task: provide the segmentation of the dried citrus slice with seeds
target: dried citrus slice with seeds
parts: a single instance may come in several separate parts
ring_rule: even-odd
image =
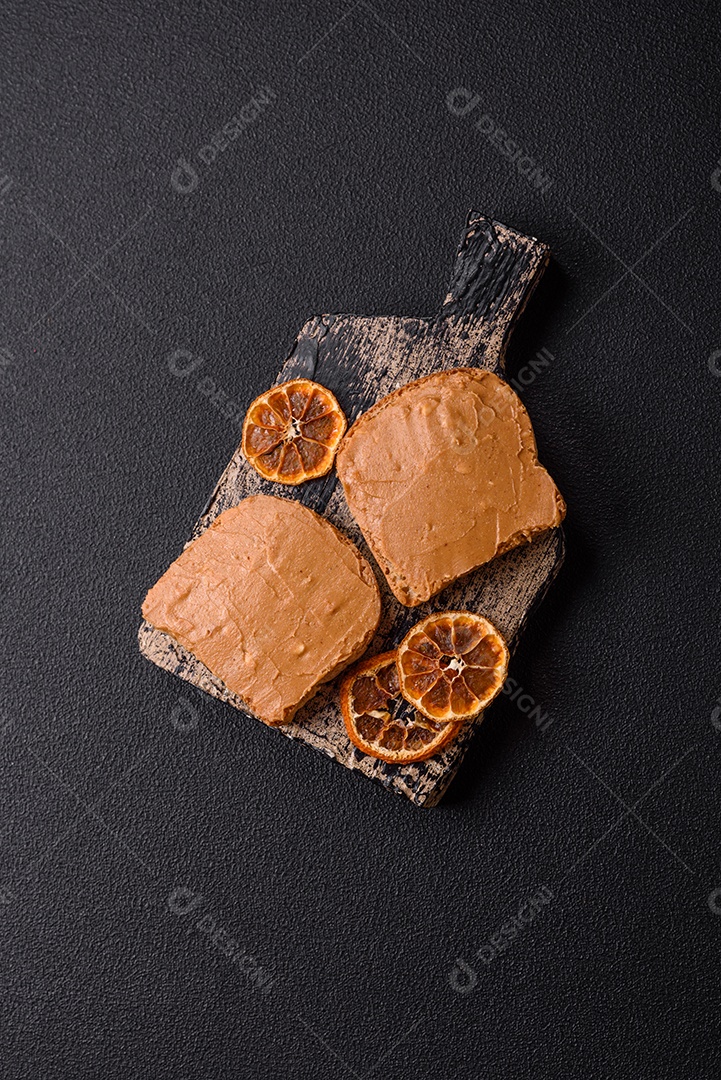
[[[487,619],[473,613],[452,611],[432,614],[414,626],[398,647],[398,668],[401,692],[407,701],[430,719],[448,723],[474,717],[489,704],[501,689],[506,678],[509,655],[506,643],[498,631]]]
[[[347,426],[346,418],[333,394],[321,385],[306,379],[296,379],[274,387],[254,400],[245,417],[242,434],[242,452],[251,465],[266,479],[293,485],[327,474],[332,468],[336,451]]]
[[[462,725],[458,723],[442,723],[431,720],[419,713],[400,696],[396,650],[363,660],[352,669],[341,684],[341,706],[347,732],[352,743],[365,753],[381,760],[400,764],[424,760],[438,753],[458,734]]]

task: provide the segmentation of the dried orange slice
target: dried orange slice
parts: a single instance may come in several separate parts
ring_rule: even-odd
[[[462,725],[458,723],[439,723],[418,713],[400,696],[397,663],[397,652],[394,650],[363,660],[352,669],[341,684],[341,706],[347,732],[352,744],[367,754],[387,762],[404,763],[424,760],[438,753],[457,735]]]
[[[293,485],[328,474],[333,465],[336,451],[347,426],[346,418],[333,394],[321,385],[306,379],[296,379],[274,387],[254,400],[245,417],[242,434],[242,452],[251,465],[266,479]]]
[[[491,702],[501,689],[506,678],[509,655],[506,643],[498,631],[487,619],[473,613],[451,611],[432,614],[417,624],[405,637],[398,648],[398,665],[400,688],[404,698],[430,719],[441,722],[460,721],[475,716]]]

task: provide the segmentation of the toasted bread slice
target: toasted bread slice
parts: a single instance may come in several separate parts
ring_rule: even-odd
[[[379,588],[372,569],[353,544],[321,516],[294,500],[256,494],[220,514],[205,532],[192,541],[148,593],[141,612],[150,625],[171,635],[246,703],[249,712],[270,725],[287,723],[317,689],[362,655],[379,625],[381,606]]]
[[[565,504],[549,473],[539,464],[532,426],[522,402],[506,382],[490,371],[468,368],[443,370],[406,385],[381,400],[353,424],[341,445],[336,461],[347,502],[398,601],[410,607],[423,603],[453,581],[512,548],[557,525],[565,517]]]

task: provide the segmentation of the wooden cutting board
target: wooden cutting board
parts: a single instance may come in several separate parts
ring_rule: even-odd
[[[410,381],[439,370],[456,366],[489,368],[501,376],[509,335],[549,260],[550,250],[537,240],[518,233],[478,213],[470,214],[458,248],[449,291],[439,314],[429,318],[388,316],[320,315],[305,324],[276,382],[303,376],[317,381],[334,392],[351,423],[385,394]],[[368,655],[394,648],[411,626],[433,610],[469,609],[490,618],[513,647],[532,606],[544,594],[564,558],[562,529],[553,530],[499,558],[415,609],[405,608],[394,598],[351,516],[335,473],[292,489],[264,481],[244,460],[239,447],[220,479],[190,539],[199,536],[219,514],[249,495],[262,492],[299,500],[324,516],[354,541],[376,571],[383,599],[383,618]],[[437,804],[456,771],[482,717],[468,722],[456,741],[437,758],[398,767],[361,754],[348,740],[337,701],[337,681],[326,685],[297,715],[293,723],[274,729],[282,735],[301,741],[422,806]],[[243,701],[171,637],[142,622],[139,633],[140,650],[149,660],[247,714]]]

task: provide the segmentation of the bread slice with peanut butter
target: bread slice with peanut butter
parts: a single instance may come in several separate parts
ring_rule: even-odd
[[[242,700],[252,714],[270,725],[287,723],[318,688],[363,654],[378,627],[381,611],[380,593],[373,570],[351,542],[326,520],[294,499],[255,494],[220,514],[204,533],[191,542],[147,594],[141,610],[146,621],[181,644]]]
[[[403,386],[378,402],[352,425],[339,449],[336,464],[348,504],[395,596],[406,606],[415,606],[429,599],[450,583],[514,547],[561,523],[565,515],[565,503],[550,475],[538,461],[535,437],[526,409],[511,387],[494,373],[483,369],[457,368],[435,373]]]

